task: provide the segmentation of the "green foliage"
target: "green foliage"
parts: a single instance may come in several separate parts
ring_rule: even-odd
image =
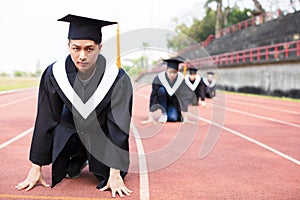
[[[252,10],[251,9],[247,9],[241,10],[237,7],[233,7],[231,11],[228,16],[228,22],[227,26],[230,26],[242,21],[249,19],[251,16],[248,15],[248,13],[252,13]]]
[[[134,66],[143,68],[147,67],[148,63],[148,57],[147,57],[143,55],[144,56],[142,56],[137,59],[132,60],[132,63]]]
[[[206,14],[206,16],[201,20],[194,18],[191,27],[187,27],[185,24],[181,24],[177,26],[175,30],[180,34],[168,40],[168,45],[167,43],[168,48],[175,50],[173,51],[178,51],[186,48],[194,44],[205,40],[210,34],[214,34],[215,30],[215,24],[216,12],[209,8],[208,7]]]
[[[38,71],[33,73],[27,72],[17,70],[15,71],[14,72],[14,77],[40,77],[41,73],[41,71]]]
[[[26,72],[21,71],[17,70],[15,71],[14,72],[14,77],[23,77],[28,76],[28,73]]]
[[[177,51],[187,48],[191,45],[195,44],[194,41],[199,42],[205,41],[210,34],[215,34],[216,15],[216,11],[211,9],[210,7],[206,7],[206,13],[205,17],[201,20],[194,18],[192,26],[188,27],[183,23],[176,26],[175,31],[179,33],[179,35],[170,39],[168,39],[167,44],[168,48]],[[230,26],[237,23],[246,20],[252,16],[247,15],[253,11],[249,9],[240,10],[240,7],[234,6],[228,14],[227,19],[227,25],[225,26]],[[214,1],[215,0],[207,1],[207,4]],[[221,24],[222,28],[225,25]]]
[[[203,20],[194,19],[194,23],[193,24],[190,28],[189,34],[188,35],[196,41],[198,42],[205,41],[208,36],[215,33],[215,28],[216,12],[210,9],[208,9],[206,13],[206,15],[203,19]]]
[[[187,48],[192,45],[193,45],[193,40],[186,35],[185,34],[181,34],[179,35],[178,35],[170,39],[168,39],[167,44],[168,49],[172,49],[173,51],[177,51]]]
[[[141,67],[135,66],[129,66],[126,65],[122,66],[122,67],[130,77],[134,77],[140,74],[143,70]]]

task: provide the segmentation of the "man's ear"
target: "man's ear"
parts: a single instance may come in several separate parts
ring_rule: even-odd
[[[99,49],[101,52],[102,46],[102,44],[99,44]]]

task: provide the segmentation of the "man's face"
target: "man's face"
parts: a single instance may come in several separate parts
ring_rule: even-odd
[[[208,76],[207,74],[207,78],[208,82],[212,82],[213,78],[213,75],[209,74]]]
[[[189,78],[192,82],[193,81],[196,79],[196,74],[190,74]]]
[[[100,52],[102,46],[100,44],[96,44],[94,41],[90,40],[74,40],[70,39],[69,42],[69,49],[71,57],[76,67],[79,71],[79,72],[84,73],[92,71],[95,67],[96,65],[96,61]]]
[[[167,76],[170,81],[174,81],[177,76],[178,71],[172,68],[167,68],[166,72],[167,74]]]

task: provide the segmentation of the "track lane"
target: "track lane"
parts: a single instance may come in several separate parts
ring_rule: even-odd
[[[84,169],[81,177],[76,180],[65,179],[56,187],[52,189],[39,186],[35,187],[39,187],[28,192],[22,191],[16,191],[14,187],[21,181],[25,179],[30,168],[30,161],[28,161],[29,150],[31,141],[32,133],[36,112],[36,104],[37,96],[28,98],[29,95],[32,95],[37,92],[33,90],[24,90],[0,95],[0,100],[3,106],[0,109],[1,114],[0,119],[0,153],[0,160],[3,161],[0,167],[1,174],[0,193],[0,199],[53,199],[55,196],[59,199],[93,199],[97,198],[104,199],[110,199],[111,195],[109,191],[105,192],[101,192],[96,190],[97,181],[95,177],[88,172],[88,166]],[[125,177],[126,186],[134,191],[132,195],[132,199],[139,199],[139,174],[137,173],[130,173]],[[51,184],[51,165],[43,167],[44,174],[47,182]],[[136,147],[134,137],[130,137],[130,147],[132,152]],[[19,101],[15,99],[19,97]]]
[[[199,128],[191,146],[173,163],[159,170],[149,173],[149,179],[150,199],[245,199],[252,197],[259,199],[295,199],[300,198],[299,192],[299,167],[287,160],[250,142],[242,139],[226,130],[223,131],[219,141],[211,153],[203,159],[199,159],[199,150],[210,125],[202,121],[198,121]],[[0,168],[2,172],[7,172],[2,179],[6,184],[1,184],[0,194],[11,194],[21,198],[21,195],[31,195],[38,198],[43,196],[91,198],[111,198],[109,193],[100,193],[94,189],[95,181],[85,168],[80,180],[66,180],[52,190],[41,187],[28,193],[14,191],[14,184],[23,179],[27,172],[24,168],[29,167],[28,154],[30,143],[31,133],[21,139],[0,150],[0,160],[7,160]],[[146,152],[150,152],[163,147],[171,141],[171,137],[180,127],[180,123],[168,124],[168,127],[157,125],[153,126],[140,124],[141,120],[147,119],[148,101],[142,96],[149,96],[149,88],[142,88],[138,91],[143,95],[135,95],[134,102],[133,121],[140,131],[143,138],[142,142]],[[247,130],[251,136],[261,136],[271,143],[282,140],[281,133],[272,131],[269,136],[262,134],[255,134],[251,135],[253,131],[262,129],[260,126],[261,118],[253,121],[253,117],[246,116],[226,110],[226,117],[225,126],[235,130]],[[129,199],[141,199],[138,189],[140,177],[136,174],[128,174],[125,180],[129,188],[134,190],[134,195]],[[211,120],[213,105],[206,109],[199,108],[201,117]],[[273,127],[277,130],[283,129],[281,124],[263,121],[262,125]],[[291,135],[296,131],[285,128],[282,135]],[[132,152],[136,149],[133,135],[130,141]],[[50,167],[44,169],[47,175],[46,179],[50,182]],[[17,166],[21,166],[24,170],[16,172]],[[291,146],[299,144],[296,139]],[[300,138],[296,133],[292,138]],[[246,127],[254,127],[248,131]],[[274,138],[270,142],[268,138]],[[81,193],[84,189],[87,193]],[[239,127],[238,122],[242,123]],[[11,177],[14,177],[14,182]]]
[[[226,119],[224,125],[232,128],[223,130],[221,138],[211,153],[205,159],[199,160],[199,148],[210,125],[199,122],[200,126],[197,136],[193,144],[188,151],[173,164],[165,168],[150,174],[150,196],[155,199],[237,199],[248,199],[253,196],[257,199],[276,199],[287,198],[295,199],[299,197],[298,190],[299,179],[293,177],[298,173],[299,169],[298,165],[259,145],[231,133],[232,129],[239,128],[239,122],[244,122],[246,126],[239,130],[251,134],[253,130],[261,130],[260,126],[254,126],[252,131],[248,128],[258,123],[263,124],[263,131],[267,127],[277,125],[273,128],[280,131],[282,124],[259,119],[253,120],[253,117],[226,111]],[[291,130],[287,133],[270,135],[256,134],[252,135],[259,135],[272,145],[276,140],[279,141],[287,135],[295,133],[288,125],[284,130]],[[210,120],[212,116],[213,104],[207,109],[200,108],[200,115]],[[135,98],[140,102],[146,101],[138,99],[148,97],[150,88],[146,89],[137,91]],[[139,120],[148,115],[147,112],[141,113],[142,110],[148,110],[148,106],[143,104],[137,105],[140,110],[138,112]],[[286,147],[297,153],[299,149],[299,142],[295,141],[294,145],[289,146],[285,143],[280,147]],[[170,127],[170,131],[164,131],[165,141],[169,141],[172,130]],[[151,143],[148,139],[143,143],[146,147],[152,145],[144,143]],[[154,143],[159,143],[163,140],[161,138]],[[269,142],[268,138],[276,138]],[[269,133],[274,132],[272,127]],[[293,136],[299,138],[298,134]],[[167,185],[162,188],[161,185]]]
[[[300,115],[300,111],[299,114],[297,112],[291,113],[282,112],[281,110],[273,109],[268,109],[255,106],[242,106],[238,105],[235,103],[231,103],[227,101],[226,105],[227,105],[225,109],[234,112],[240,113],[245,115],[252,116],[255,118],[259,118],[280,123],[284,125],[288,125],[300,128],[300,120],[299,122]],[[300,102],[299,105],[300,107]]]
[[[18,100],[34,96],[37,97],[37,93],[38,89],[36,88],[28,88],[30,89],[26,89],[16,90],[11,92],[9,91],[5,92],[1,92],[0,95],[0,105],[2,108],[4,103],[5,104],[10,103],[14,101],[18,101]]]
[[[2,104],[0,104],[0,136],[1,134],[0,140],[0,144],[5,142],[11,139],[19,134],[24,131],[32,127],[34,123],[36,112],[36,97],[31,96],[27,97],[28,93],[29,92],[25,91],[22,98],[21,93],[15,94],[6,95],[5,102],[0,95],[0,99],[2,99]],[[16,98],[20,98],[17,101]]]
[[[290,110],[294,110],[298,112],[300,112],[299,104],[300,102],[296,102],[282,99],[268,97],[258,96],[248,95],[232,93],[227,93],[227,99],[230,100],[242,101],[242,102],[260,105],[266,106],[270,106],[272,107],[285,109]]]
[[[286,113],[294,115],[300,115],[300,111],[289,110],[289,109],[281,107],[283,108],[279,109],[281,108],[271,107],[267,105],[262,105],[255,103],[257,104],[253,103],[249,103],[237,100],[231,99],[226,99],[227,104],[228,103],[232,103],[241,105],[246,106],[258,108],[265,110],[272,111],[277,111],[281,113]]]

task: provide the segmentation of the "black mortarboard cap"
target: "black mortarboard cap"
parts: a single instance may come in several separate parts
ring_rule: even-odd
[[[212,72],[207,72],[207,75],[214,75],[214,73]]]
[[[179,64],[184,62],[183,60],[178,57],[175,57],[171,58],[162,60],[165,61],[167,64],[167,68],[172,68],[178,71],[179,67]]]
[[[187,70],[189,70],[189,74],[196,74],[197,73],[197,69],[193,67],[192,67]]]
[[[69,14],[64,17],[60,19],[57,20],[59,21],[68,22],[70,23],[69,28],[68,38],[76,40],[76,39],[80,39],[85,40],[83,39],[91,40],[95,41],[97,43],[101,43],[102,39],[102,35],[101,28],[108,25],[117,24],[117,22],[113,22],[95,19],[84,17]]]

